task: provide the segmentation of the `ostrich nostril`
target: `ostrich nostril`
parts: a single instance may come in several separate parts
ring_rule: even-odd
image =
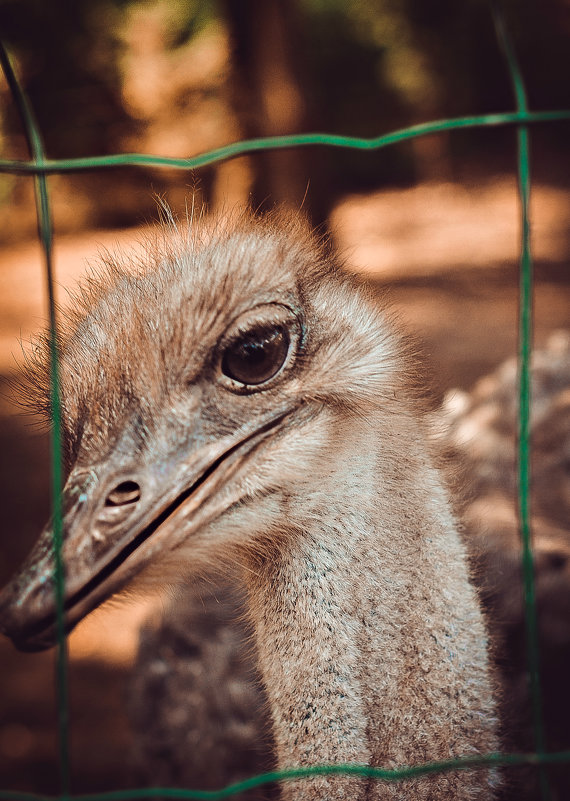
[[[140,498],[141,493],[139,485],[133,481],[129,480],[121,483],[112,490],[108,495],[105,502],[105,506],[121,506],[136,503]]]

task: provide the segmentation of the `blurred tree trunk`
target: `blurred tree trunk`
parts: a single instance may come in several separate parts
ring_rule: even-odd
[[[236,87],[233,102],[247,138],[273,136],[311,131],[314,125],[310,112],[310,82],[303,56],[304,52],[300,12],[294,0],[222,0],[222,8],[231,36]],[[329,194],[323,182],[323,150],[301,148],[262,152],[254,157],[255,176],[252,194],[254,207],[271,207],[276,203],[299,209],[302,205],[315,224],[323,223],[329,210]]]

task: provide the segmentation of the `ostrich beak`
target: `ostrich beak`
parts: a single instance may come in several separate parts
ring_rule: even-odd
[[[290,412],[281,410],[216,441],[197,441],[173,448],[166,457],[126,472],[124,455],[110,458],[88,470],[72,470],[63,492],[64,623],[67,633],[93,609],[126,584],[155,559],[177,547],[243,497],[244,491],[238,475],[261,445],[283,425]],[[32,651],[50,648],[56,642],[56,605],[54,587],[53,529],[51,523],[45,529],[21,570],[0,594],[0,631],[9,637],[20,650]]]

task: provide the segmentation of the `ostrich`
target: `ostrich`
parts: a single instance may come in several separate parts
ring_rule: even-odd
[[[280,768],[328,763],[356,763],[387,768],[490,752],[497,748],[495,707],[484,624],[446,492],[431,452],[426,422],[403,340],[363,284],[343,271],[334,253],[297,216],[241,214],[182,226],[172,220],[156,234],[138,268],[108,259],[106,268],[77,295],[73,317],[60,345],[61,392],[67,479],[64,490],[65,627],[70,631],[87,613],[136,577],[142,592],[159,586],[220,581],[240,588],[271,723],[276,765]],[[285,783],[280,790],[282,799],[491,799],[498,781],[493,769],[457,770],[396,785],[340,775]],[[51,528],[47,526],[25,565],[0,597],[0,628],[21,649],[43,649],[55,643],[55,612]],[[38,357],[30,379],[33,394],[45,392],[46,361]]]

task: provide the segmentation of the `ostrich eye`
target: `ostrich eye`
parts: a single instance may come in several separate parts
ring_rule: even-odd
[[[225,350],[222,357],[221,366],[222,373],[229,378],[246,385],[258,385],[267,381],[275,375],[283,365],[288,353],[290,341],[288,332],[285,327],[256,328],[241,336],[229,345]]]

